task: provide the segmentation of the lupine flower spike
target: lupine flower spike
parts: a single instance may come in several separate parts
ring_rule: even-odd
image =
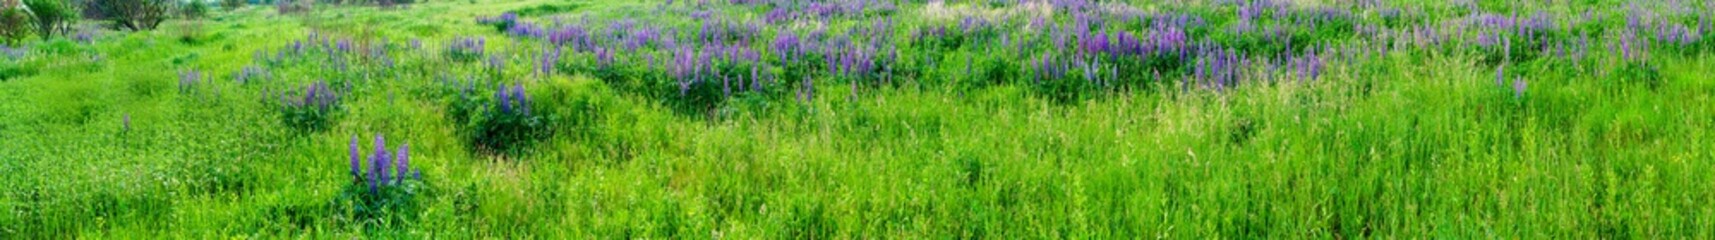
[[[1514,80],[1513,85],[1514,90],[1515,94],[1515,98],[1522,98],[1527,88],[1527,83],[1525,79],[1522,78]]]
[[[349,147],[350,163],[350,172],[354,179],[360,180],[364,178],[361,167],[361,156],[358,145],[358,137],[354,134],[351,139]]]
[[[397,162],[396,167],[395,179],[396,184],[404,181],[409,170],[409,144],[402,145],[396,153]]]

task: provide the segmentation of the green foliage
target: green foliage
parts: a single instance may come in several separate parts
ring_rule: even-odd
[[[6,59],[4,60],[0,60],[0,82],[17,78],[27,77],[38,73],[38,67],[33,65],[32,62],[28,62],[12,59]]]
[[[336,209],[340,216],[355,221],[357,226],[361,226],[365,228],[377,228],[389,223],[398,223],[419,221],[417,213],[422,211],[424,207],[421,198],[432,196],[431,188],[422,181],[414,178],[395,183],[386,187],[376,188],[373,193],[367,182],[355,181],[345,185],[333,200],[331,205],[341,207]]]
[[[246,0],[221,0],[221,4],[223,8],[229,11],[233,11],[244,7],[248,4]]]
[[[0,45],[16,45],[26,38],[31,32],[30,23],[33,19],[28,13],[18,9],[0,9]]]
[[[85,10],[85,17],[93,19],[110,20],[117,26],[134,31],[153,30],[173,14],[172,10],[176,4],[171,0],[88,0]]]
[[[552,75],[488,74],[479,61],[452,61],[434,42],[464,36],[486,36],[499,56],[535,48],[535,42],[509,40],[467,20],[531,6],[564,5],[593,19],[658,18],[682,35],[696,27],[686,12],[708,9],[753,17],[770,7],[660,5],[660,1],[435,1],[407,10],[380,10],[367,6],[334,6],[303,15],[231,14],[206,22],[197,41],[177,41],[174,33],[117,34],[88,43],[26,41],[18,58],[0,51],[0,122],[0,216],[0,238],[50,238],[571,239],[791,238],[1024,239],[1232,238],[1253,239],[1441,238],[1446,239],[1715,239],[1715,161],[1715,107],[1715,82],[1706,75],[1715,65],[1707,52],[1666,53],[1658,44],[1651,54],[1630,59],[1600,50],[1627,13],[1617,1],[1578,1],[1567,6],[1480,0],[1477,9],[1595,13],[1606,27],[1573,27],[1591,32],[1593,49],[1582,62],[1527,55],[1502,56],[1464,42],[1440,49],[1417,49],[1396,41],[1370,44],[1413,50],[1363,53],[1361,62],[1331,62],[1324,76],[1313,81],[1273,81],[1216,90],[1106,90],[1088,84],[1077,69],[1044,84],[1033,84],[1021,53],[1046,42],[999,48],[979,34],[901,42],[900,78],[895,85],[860,85],[858,97],[847,97],[849,84],[871,82],[821,73],[820,58],[771,66],[784,82],[763,93],[724,96],[720,84],[700,84],[681,94],[677,80],[628,58],[606,68],[572,50]],[[1316,44],[1368,43],[1343,22],[1278,36],[1226,32],[1232,13],[1226,4],[1100,1],[1102,9],[1129,3],[1152,13],[1184,13],[1210,20],[1191,35],[1243,52],[1274,52]],[[374,191],[346,174],[346,136],[375,133],[411,139],[412,163],[428,176]],[[340,86],[342,108],[310,132],[292,120],[279,91],[323,78]],[[264,65],[253,54],[271,55],[309,32],[335,37],[358,33],[348,72],[332,73],[322,50]],[[198,101],[174,101],[174,69],[207,69],[210,76],[228,76],[251,64],[265,67],[279,79],[238,84],[223,78],[199,86]],[[1113,62],[1127,85],[1177,84],[1193,61],[1163,58]],[[1469,8],[1438,1],[1384,1],[1428,9],[1401,22],[1462,22]],[[525,85],[532,115],[495,110],[498,84]],[[902,1],[895,16],[902,26],[943,26],[921,1]],[[431,43],[421,48],[385,48],[398,67],[383,68],[363,50],[410,39]],[[836,17],[791,24],[837,32],[858,22]],[[944,1],[948,7],[1012,6],[1005,1]],[[1512,44],[1520,51],[1569,38],[1557,35]],[[806,78],[820,91],[812,100],[791,97]],[[434,82],[427,77],[483,75],[480,80]],[[1497,71],[1506,80],[1529,80],[1522,93],[1494,78]],[[313,17],[336,24],[295,24]],[[1323,1],[1314,6],[1349,6],[1343,1]],[[302,108],[304,120],[321,114]]]
[[[209,4],[201,0],[196,0],[192,1],[182,2],[179,6],[180,14],[188,19],[199,19],[207,16],[210,8]]]
[[[325,130],[345,113],[345,107],[339,96],[343,94],[340,90],[327,87],[326,85],[312,85],[299,91],[286,94],[281,99],[280,107],[278,109],[281,120],[285,125],[297,130],[308,132]]]
[[[447,105],[448,117],[463,126],[463,134],[469,142],[479,150],[494,153],[520,154],[535,142],[552,135],[549,116],[543,113],[535,100],[529,97],[528,92],[523,91],[522,85],[503,85],[473,78],[466,82],[444,83],[450,90],[444,92],[443,98]]]
[[[37,34],[41,35],[45,39],[55,35],[63,35],[68,34],[72,25],[78,18],[76,9],[69,1],[59,0],[27,0],[22,3],[29,7],[34,14]]]
[[[523,17],[527,17],[548,16],[572,12],[584,7],[588,4],[580,2],[571,2],[569,3],[557,3],[543,4],[519,9],[511,11]]]

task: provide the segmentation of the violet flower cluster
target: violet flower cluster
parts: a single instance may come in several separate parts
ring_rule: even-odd
[[[409,143],[398,146],[396,151],[389,152],[383,137],[379,135],[375,137],[373,150],[367,152],[360,150],[358,136],[351,137],[349,149],[350,159],[350,177],[359,184],[367,184],[369,192],[373,194],[378,194],[383,190],[387,188],[400,185],[411,179],[421,180],[421,172],[410,167]]]

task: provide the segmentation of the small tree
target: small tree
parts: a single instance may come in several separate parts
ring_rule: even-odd
[[[25,0],[24,3],[34,13],[34,17],[37,34],[44,38],[48,38],[57,34],[66,34],[70,29],[71,22],[76,19],[76,11],[70,2],[62,0]]]
[[[236,10],[245,6],[247,0],[222,0],[222,7],[229,11]]]
[[[26,11],[27,8],[17,5],[15,1],[5,0],[0,0],[0,44],[8,45],[15,44],[27,36],[30,32],[29,23],[32,19],[28,11]]]
[[[170,10],[174,3],[169,0],[91,0],[86,7],[85,14],[87,18],[110,20],[120,27],[134,31],[154,29],[171,14]]]

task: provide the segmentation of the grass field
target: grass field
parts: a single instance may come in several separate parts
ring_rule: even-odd
[[[271,4],[216,11],[201,19],[173,18],[154,31],[120,31],[86,19],[76,36],[34,39],[0,51],[0,239],[68,238],[169,239],[246,238],[547,238],[1013,239],[1408,238],[1487,239],[1715,239],[1715,28],[1710,27],[1715,1],[1011,1],[788,1],[472,0],[432,1],[389,10],[370,5],[316,5],[312,11],[284,13]],[[373,172],[381,160],[409,155],[408,170]]]

